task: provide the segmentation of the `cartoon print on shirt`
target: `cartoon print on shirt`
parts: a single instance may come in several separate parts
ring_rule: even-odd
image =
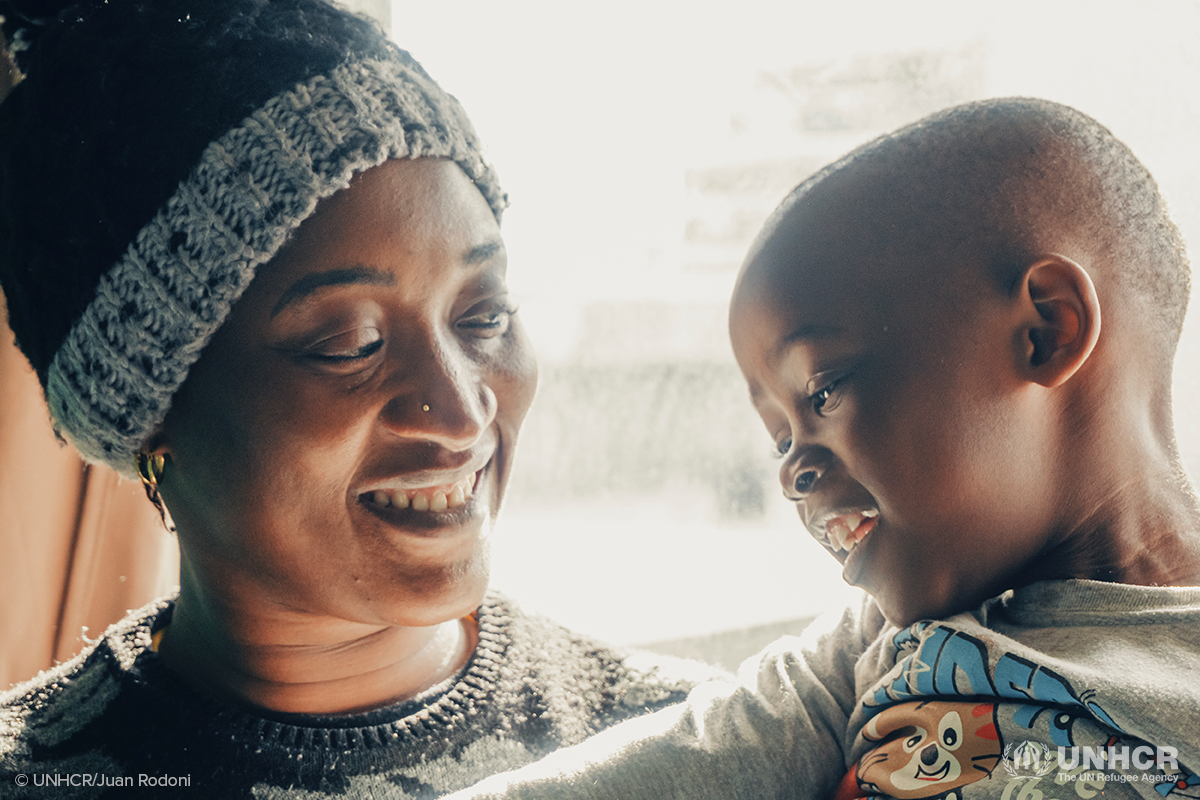
[[[1000,721],[1014,743],[1020,743],[1022,729],[1039,742],[1063,748],[1076,747],[1076,723],[1083,719],[1115,735],[1127,733],[1097,701],[1093,690],[1077,692],[1059,673],[1012,653],[1003,653],[992,666],[985,642],[947,624],[925,620],[894,634],[895,666],[862,703],[865,724],[860,735],[868,750],[853,764],[838,788],[833,800],[884,796],[928,800],[963,797],[961,788],[990,776],[1004,757]],[[1185,768],[1173,774],[1162,771],[1154,789],[1165,798],[1200,798],[1200,778]],[[1017,777],[1027,788],[1043,778]],[[1085,739],[1094,735],[1095,728],[1088,724]],[[958,750],[947,745],[958,740]]]
[[[1093,718],[1116,732],[1125,732],[1092,698],[1092,692],[1076,693],[1066,680],[1051,670],[1009,653],[1003,655],[989,671],[987,649],[982,641],[948,625],[925,621],[900,631],[892,639],[898,653],[908,652],[892,671],[895,677],[879,686],[863,707],[868,720],[894,704],[926,697],[967,696],[983,697],[992,696],[1017,702],[1013,723],[1028,729],[1044,714],[1050,714],[1049,727],[1052,744],[1065,747],[1074,745],[1072,728],[1077,718]]]
[[[1200,776],[1188,770],[1181,770],[1173,775],[1173,780],[1158,782],[1155,786],[1156,792],[1165,797],[1173,795],[1180,797],[1193,798],[1200,798]]]
[[[991,776],[1002,756],[1003,748],[996,722],[997,705],[990,703],[975,703],[920,701],[891,706],[870,720],[863,732],[865,740],[881,743],[862,756],[855,767],[859,796],[883,795],[898,798],[942,798],[958,794],[959,787]]]

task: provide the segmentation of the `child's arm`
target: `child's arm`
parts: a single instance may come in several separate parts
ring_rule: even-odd
[[[829,798],[846,772],[844,750],[848,717],[855,704],[854,664],[866,644],[858,613],[847,612],[833,629],[809,630],[802,641],[790,637],[773,644],[756,660],[743,665],[737,680],[717,680],[696,686],[686,702],[614,727],[580,745],[553,753],[542,761],[515,772],[498,775],[448,799],[459,800],[507,797],[528,800],[567,798],[571,800],[703,799]]]

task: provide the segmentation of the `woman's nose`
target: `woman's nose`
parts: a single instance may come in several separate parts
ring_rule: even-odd
[[[497,398],[480,368],[455,346],[433,346],[422,360],[422,366],[400,382],[401,387],[386,405],[383,416],[386,425],[399,435],[435,441],[450,449],[461,450],[473,444],[493,423],[497,409]],[[410,351],[400,357],[406,360],[413,356]]]
[[[799,501],[811,494],[828,467],[831,455],[825,448],[809,448],[793,452],[793,458],[788,459],[781,469],[780,479],[785,496],[790,500]]]

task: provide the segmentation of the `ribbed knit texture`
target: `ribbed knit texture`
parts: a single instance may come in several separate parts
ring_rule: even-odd
[[[138,787],[18,787],[14,775],[85,773],[109,776],[190,776],[190,788],[141,787],[146,796],[224,798],[435,797],[474,783],[488,775],[534,761],[557,747],[574,743],[621,720],[681,700],[692,684],[713,674],[707,667],[666,657],[622,654],[540,618],[526,615],[493,594],[479,611],[479,646],[461,673],[420,698],[368,714],[333,719],[285,715],[273,720],[233,710],[193,690],[168,670],[150,647],[151,633],[169,622],[172,606],[167,601],[137,612],[112,628],[95,648],[0,698],[0,786],[4,797],[137,797]]]
[[[489,167],[481,160],[479,144],[461,106],[416,68],[398,58],[349,63],[282,94],[208,146],[196,168],[100,283],[94,299],[57,353],[48,373],[47,395],[56,425],[88,461],[106,463],[127,477],[135,477],[134,458],[147,436],[160,424],[193,363],[262,264],[271,259],[294,229],[313,212],[318,201],[347,186],[353,175],[392,158],[442,157],[454,160],[475,183],[499,219],[506,199]]]

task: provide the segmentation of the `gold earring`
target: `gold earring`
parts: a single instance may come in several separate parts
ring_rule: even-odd
[[[176,529],[172,522],[168,521],[166,509],[159,491],[159,485],[163,479],[164,475],[166,455],[162,454],[139,453],[136,457],[136,469],[148,498],[159,513],[165,527],[169,532],[174,533]]]
[[[158,486],[163,476],[165,464],[165,454],[139,453],[136,458],[136,465],[138,474],[148,495],[153,499],[158,492]]]
[[[430,411],[430,407],[427,403],[422,406],[422,410],[426,412]]]

